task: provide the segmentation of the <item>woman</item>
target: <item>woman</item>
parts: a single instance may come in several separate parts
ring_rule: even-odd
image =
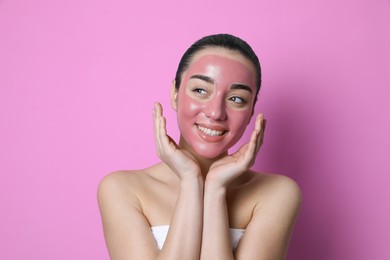
[[[161,105],[156,102],[154,112],[154,132],[158,155],[162,162],[142,170],[115,172],[104,178],[99,186],[98,199],[101,212],[105,236],[111,259],[240,259],[285,259],[289,240],[300,205],[300,191],[295,182],[286,177],[272,174],[250,171],[263,140],[265,121],[262,114],[257,116],[255,126],[248,142],[236,152],[228,156],[228,150],[241,138],[253,114],[261,79],[260,66],[256,55],[247,43],[232,35],[221,34],[204,37],[189,48],[181,60],[171,91],[171,106],[177,113],[177,120],[181,135],[178,145],[167,135],[166,124]]]

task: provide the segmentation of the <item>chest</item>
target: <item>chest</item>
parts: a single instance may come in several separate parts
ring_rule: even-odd
[[[148,220],[151,226],[155,226],[168,225],[172,217],[175,207],[179,191],[178,187],[162,185],[156,185],[150,186],[140,198],[140,199],[144,214]],[[251,218],[256,203],[253,199],[253,196],[243,189],[233,189],[228,191],[226,198],[227,212],[229,219],[229,224],[231,228],[236,228],[245,229]]]

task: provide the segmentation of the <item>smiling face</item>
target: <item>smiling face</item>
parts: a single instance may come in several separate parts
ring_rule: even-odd
[[[180,146],[185,149],[202,157],[210,159],[225,155],[229,149],[241,138],[252,115],[256,91],[256,80],[254,67],[251,62],[237,52],[219,48],[208,48],[197,53],[193,58],[187,70],[183,73],[181,85],[179,90],[172,89],[172,106],[177,112],[178,123],[181,134],[180,141]]]

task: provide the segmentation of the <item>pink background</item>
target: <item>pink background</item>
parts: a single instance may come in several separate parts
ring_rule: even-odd
[[[96,190],[100,179],[112,170],[142,168],[156,162],[151,117],[153,102],[159,99],[165,107],[170,133],[177,138],[175,115],[169,107],[169,90],[180,56],[191,43],[203,35],[222,32],[235,34],[247,40],[259,54],[263,71],[263,85],[256,112],[262,111],[268,119],[265,143],[255,166],[256,170],[274,172],[290,176],[298,182],[303,192],[303,205],[292,240],[288,259],[344,260],[389,259],[390,225],[390,164],[390,92],[390,0],[272,1],[178,1],[38,0],[32,1],[0,0],[0,259],[108,259],[96,199]]]

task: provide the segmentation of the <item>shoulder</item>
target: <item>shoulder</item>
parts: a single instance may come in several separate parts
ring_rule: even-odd
[[[268,211],[276,211],[283,212],[287,215],[295,215],[300,209],[302,195],[301,194],[301,190],[297,183],[292,179],[286,176],[272,173],[262,173],[250,171],[239,181],[235,194],[236,196],[240,194],[243,195],[251,201],[252,207],[254,213],[260,210],[261,212]]]
[[[105,200],[114,201],[118,203],[122,201],[128,205],[135,205],[140,206],[139,197],[149,193],[151,188],[153,188],[158,183],[166,181],[159,179],[164,175],[160,173],[165,169],[161,163],[144,169],[134,170],[117,171],[107,174],[100,182],[98,188],[98,200],[99,204]]]
[[[117,204],[127,204],[128,202],[132,202],[132,204],[137,204],[137,200],[134,192],[140,181],[142,181],[142,171],[117,171],[109,174],[104,177],[100,182],[98,188],[97,194],[99,206],[103,209],[106,204],[114,205],[110,202],[114,202]]]
[[[258,173],[252,172],[252,181],[256,191],[254,196],[256,201],[253,210],[254,218],[268,219],[272,222],[276,221],[278,223],[287,226],[292,227],[300,210],[302,197],[301,190],[297,183],[292,179],[283,175],[267,173]]]
[[[140,248],[146,244],[154,245],[154,241],[150,231],[150,226],[144,213],[140,198],[143,193],[147,193],[146,187],[145,183],[150,183],[151,177],[150,168],[145,169],[130,171],[118,171],[110,173],[101,180],[99,184],[97,194],[105,238],[110,255],[112,259],[122,259],[124,255],[131,256],[136,259],[139,259],[138,251],[131,250],[134,248]],[[150,248],[149,253],[155,249]]]
[[[248,183],[253,191],[251,195],[253,199],[251,218],[246,229],[245,235],[239,249],[238,255],[245,259],[254,255],[261,256],[261,259],[284,259],[288,246],[289,240],[291,236],[296,218],[299,212],[301,203],[301,190],[295,181],[286,176],[276,174],[251,172],[247,174],[250,178]]]
[[[278,174],[268,173],[253,173],[255,174],[258,185],[264,185],[266,189],[270,192],[274,193],[278,193],[292,195],[299,198],[301,196],[301,192],[300,188],[296,182],[294,180],[287,176]]]
[[[277,205],[284,205],[288,204],[294,208],[299,209],[301,202],[301,190],[297,183],[292,179],[286,176],[277,174],[267,173],[260,173],[252,172],[254,185],[259,188],[259,194],[262,199],[261,199],[260,203],[264,204]]]
[[[144,183],[148,182],[150,178],[149,173],[149,167],[148,169],[116,171],[108,174],[101,180],[99,184],[97,193],[99,205],[108,202],[122,203],[135,206],[135,205],[139,204],[138,198],[138,194],[141,193],[145,186]]]
[[[269,173],[261,173],[252,171],[248,171],[233,183],[229,188],[227,196],[230,208],[230,214],[232,221],[231,225],[239,227],[247,226],[250,222],[258,217],[262,219],[273,219],[277,218],[284,221],[293,221],[300,208],[301,200],[301,190],[295,181],[286,176]]]
[[[241,177],[233,186],[244,190],[253,190],[262,195],[263,196],[269,193],[269,196],[273,196],[277,193],[284,194],[295,197],[296,199],[300,199],[301,195],[301,191],[297,183],[292,179],[284,175],[277,174],[271,173],[266,173],[251,171],[249,171]]]

